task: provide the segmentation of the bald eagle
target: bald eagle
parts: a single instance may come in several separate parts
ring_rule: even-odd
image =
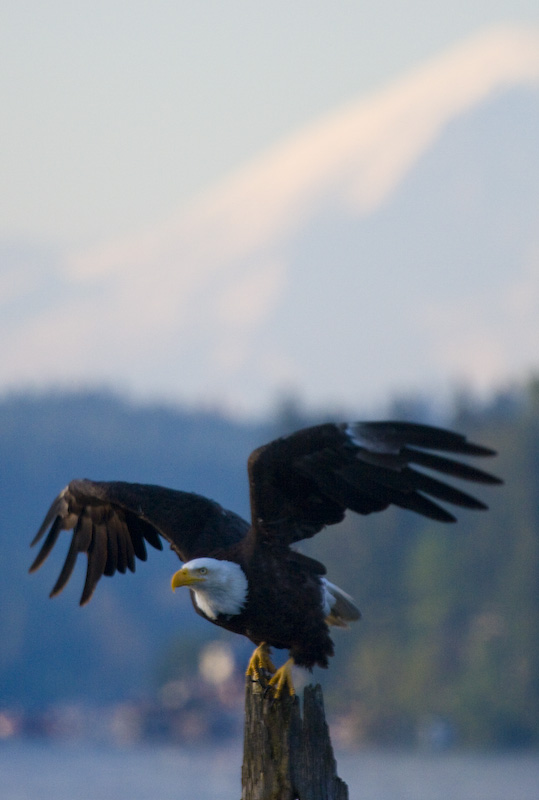
[[[463,435],[435,427],[405,422],[359,422],[347,424],[327,424],[306,428],[256,449],[248,459],[251,524],[209,499],[193,493],[137,483],[73,480],[55,499],[31,545],[47,534],[30,571],[37,570],[50,553],[62,530],[74,530],[66,559],[50,597],[59,593],[68,581],[79,553],[87,555],[87,570],[80,605],[88,603],[101,576],[135,569],[136,559],[147,560],[146,543],[161,550],[165,538],[184,564],[172,577],[172,589],[188,586],[195,611],[212,623],[248,637],[256,646],[246,673],[258,680],[262,669],[273,674],[269,682],[278,697],[284,690],[294,694],[290,668],[294,664],[310,669],[315,665],[327,667],[334,650],[328,626],[344,626],[361,616],[351,597],[326,579],[324,565],[292,548],[294,543],[313,536],[326,526],[341,522],[348,509],[363,515],[380,511],[393,504],[441,522],[453,522],[456,518],[437,501],[473,509],[486,509],[484,503],[428,473],[435,472],[482,484],[502,483],[497,477],[439,452],[481,457],[495,455],[494,450],[468,442]],[[289,660],[277,671],[271,662],[270,647],[289,650]]]

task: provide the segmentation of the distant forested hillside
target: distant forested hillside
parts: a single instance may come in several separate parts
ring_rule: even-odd
[[[302,547],[325,561],[331,579],[353,594],[362,609],[364,619],[349,632],[335,633],[337,654],[328,673],[318,670],[315,679],[323,679],[329,707],[339,713],[352,738],[373,742],[397,743],[439,721],[464,744],[539,745],[539,386],[532,383],[520,391],[497,397],[484,407],[460,400],[449,426],[498,449],[501,456],[483,464],[506,480],[503,488],[477,487],[477,492],[492,508],[486,513],[460,511],[458,525],[441,525],[397,509],[363,519],[351,514],[342,526],[326,530]],[[195,652],[202,642],[221,634],[193,613],[187,597],[171,596],[168,579],[178,563],[174,554],[151,551],[147,563],[137,565],[137,574],[103,579],[90,605],[81,610],[78,605],[84,574],[77,569],[63,595],[50,602],[47,597],[60,568],[68,539],[35,576],[26,572],[33,557],[28,545],[54,496],[73,476],[151,482],[206,494],[243,515],[249,514],[245,462],[252,448],[296,425],[312,423],[290,408],[265,425],[239,424],[214,413],[140,406],[103,394],[8,395],[0,403],[0,642],[0,705],[35,707],[59,700],[92,699],[98,703],[153,692],[170,642],[181,642],[186,653]],[[239,636],[230,639],[242,658],[250,649]]]

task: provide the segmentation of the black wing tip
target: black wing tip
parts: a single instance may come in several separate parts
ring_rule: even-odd
[[[447,524],[454,524],[458,521],[456,516],[450,512],[440,506],[436,504],[432,504],[436,506],[437,511],[432,513],[422,512],[415,512],[433,520]]]
[[[492,457],[497,455],[497,451],[493,448],[468,441],[466,436],[450,429],[424,423],[393,420],[385,421],[357,421],[341,424],[340,428],[353,438],[355,434],[369,433],[380,438],[380,440],[396,446],[408,444],[413,446],[457,452],[463,454],[484,457]]]
[[[93,595],[94,591],[93,588],[90,593],[83,593],[79,601],[79,606],[82,607],[86,606],[90,601]]]
[[[55,521],[60,515],[60,510],[58,502],[59,498],[57,498],[49,510],[38,531],[30,543],[31,548],[37,544]]]
[[[482,480],[485,484],[496,485],[504,485],[505,481],[497,476],[488,473],[484,473],[486,477]]]
[[[30,543],[30,547],[33,548],[38,542],[42,537],[45,531],[46,527],[47,526],[42,526],[34,537]]]
[[[29,574],[35,573],[42,565],[46,559],[46,555],[44,558],[41,551],[40,551],[37,556],[32,563],[28,570]]]
[[[99,575],[96,580],[93,576],[91,578],[88,572],[85,583],[79,602],[79,606],[82,607],[89,603],[93,595],[96,588],[101,575]]]
[[[65,587],[71,576],[72,567],[74,566],[74,562],[67,576],[65,573],[65,565],[56,582],[49,594],[49,598],[51,599],[57,596],[62,592]]]
[[[476,498],[472,498],[474,502],[464,506],[462,506],[471,510],[476,510],[485,511],[489,508],[487,504],[480,500]]]
[[[463,448],[461,452],[465,454],[482,457],[493,457],[499,455],[495,449],[482,445],[477,444],[473,442],[469,442],[464,436],[463,438]]]

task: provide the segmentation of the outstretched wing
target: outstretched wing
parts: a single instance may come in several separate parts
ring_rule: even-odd
[[[224,510],[219,504],[196,494],[172,490],[157,486],[120,482],[95,482],[87,480],[73,480],[55,499],[31,545],[34,545],[48,532],[30,571],[38,569],[50,553],[62,530],[74,529],[66,560],[50,597],[58,594],[69,580],[79,553],[85,553],[88,558],[86,578],[80,602],[81,606],[89,601],[98,582],[102,575],[112,575],[116,572],[135,571],[136,558],[145,561],[147,557],[146,542],[157,549],[163,550],[161,537],[167,540],[182,561],[209,554],[242,539],[248,529],[248,524],[234,513]]]
[[[442,522],[455,522],[455,517],[435,501],[473,509],[487,508],[482,502],[443,481],[415,468],[419,467],[461,479],[488,484],[502,483],[498,478],[460,461],[430,452],[434,450],[468,456],[492,456],[496,453],[488,448],[468,442],[464,436],[447,430],[419,424],[395,422],[359,422],[347,424],[327,424],[304,429],[253,451],[249,460],[251,507],[254,526],[260,531],[289,543],[312,536],[324,527],[341,521],[347,509],[363,514],[380,511],[394,504]]]

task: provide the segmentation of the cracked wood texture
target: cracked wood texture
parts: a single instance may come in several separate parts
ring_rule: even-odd
[[[274,702],[269,693],[264,697],[264,685],[246,678],[246,691],[244,742],[244,756],[242,770],[242,800],[348,800],[348,786],[336,775],[336,765],[324,711],[322,691],[320,685],[305,687],[304,692],[302,718],[298,697],[286,697]]]

